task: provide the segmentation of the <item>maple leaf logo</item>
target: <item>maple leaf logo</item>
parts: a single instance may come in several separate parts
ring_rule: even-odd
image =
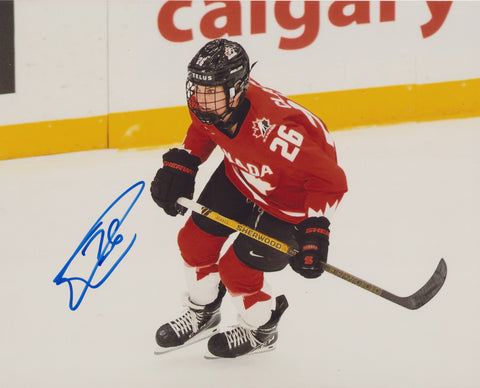
[[[273,129],[275,125],[271,125],[268,119],[264,118],[260,119],[258,119],[253,122],[253,135],[257,138],[266,138],[271,130]]]

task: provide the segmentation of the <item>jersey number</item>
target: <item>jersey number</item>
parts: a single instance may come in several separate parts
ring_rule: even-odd
[[[270,145],[270,150],[274,152],[279,148],[282,156],[291,162],[293,162],[300,151],[300,147],[303,141],[303,136],[295,130],[291,129],[287,132],[286,129],[287,129],[285,125],[281,125],[278,130],[278,137],[274,138]]]

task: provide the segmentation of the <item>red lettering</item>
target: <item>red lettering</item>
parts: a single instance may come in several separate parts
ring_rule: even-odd
[[[176,12],[181,8],[187,7],[191,7],[192,1],[167,1],[162,7],[159,12],[157,20],[158,26],[159,31],[164,38],[170,41],[175,42],[182,42],[189,41],[193,39],[193,34],[192,29],[188,29],[184,30],[177,28],[174,23],[174,17]]]
[[[380,22],[384,22],[395,21],[395,1],[380,1]]]
[[[365,1],[335,1],[330,7],[328,12],[329,18],[332,24],[339,27],[344,27],[352,23],[363,24],[370,22],[370,3]],[[349,6],[353,6],[354,10],[352,14],[345,14],[345,8]]]
[[[250,13],[251,23],[251,28],[250,30],[251,34],[261,34],[267,32],[266,27],[266,1],[259,1],[253,0],[255,1],[251,1]]]
[[[296,38],[292,38],[280,37],[279,49],[292,50],[306,47],[315,41],[319,31],[320,25],[319,15],[320,11],[320,3],[317,1],[304,1],[304,14],[298,18],[293,17],[290,12],[290,1],[277,1],[274,8],[275,16],[278,24],[282,27],[288,30],[296,30],[304,26],[303,34]]]
[[[312,265],[313,263],[313,256],[305,256],[304,260],[304,264],[307,265]]]
[[[247,2],[237,1],[203,1],[204,7],[203,12],[197,15],[192,8],[193,1],[166,1],[160,9],[157,22],[160,34],[167,40],[173,42],[186,42],[194,39],[194,26],[179,28],[177,23],[194,20],[199,26],[200,34],[207,39],[214,39],[226,36],[242,36],[242,6],[246,6]],[[251,0],[249,4],[250,10],[250,35],[267,34],[267,18],[273,16],[275,24],[285,31],[298,31],[297,37],[280,36],[278,48],[284,50],[295,50],[304,48],[312,44],[316,40],[320,30],[320,9],[322,2],[318,1],[275,1],[273,8],[274,15],[267,15],[267,1]],[[366,24],[371,22],[370,1],[333,1],[328,8],[328,19],[333,26],[344,27],[354,24]],[[436,33],[443,25],[451,8],[453,1],[426,1],[432,18],[420,27],[423,38],[429,37]],[[396,1],[383,1],[379,1],[379,22],[385,22],[396,21]],[[183,17],[186,12],[190,12],[189,17]],[[299,12],[299,8],[303,5],[303,9]]]
[[[211,4],[218,3],[224,4],[224,7],[217,8],[206,13],[202,18],[200,22],[200,31],[207,39],[214,39],[219,38],[225,35],[232,36],[237,36],[241,35],[241,6],[240,1],[204,1],[207,6]],[[217,27],[216,21],[222,18],[226,19],[225,25],[222,27]]]
[[[426,1],[427,5],[430,11],[432,17],[427,23],[421,26],[423,38],[429,37],[437,32],[443,24],[449,12],[451,6],[453,2],[451,1]]]
[[[323,234],[327,236],[329,236],[329,231],[321,228],[317,228],[311,227],[313,228],[307,228],[305,232],[305,233],[309,234],[310,233],[318,233]]]
[[[195,171],[179,164],[173,162],[165,161],[164,164],[164,166],[168,167],[187,173],[191,175],[195,175]]]

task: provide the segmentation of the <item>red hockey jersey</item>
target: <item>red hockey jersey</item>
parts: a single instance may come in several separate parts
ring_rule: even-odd
[[[324,123],[317,117],[306,109],[276,91],[264,87],[251,79],[246,97],[250,102],[250,109],[241,127],[234,138],[230,138],[211,125],[202,124],[191,112],[192,120],[184,141],[184,148],[205,161],[217,145],[224,153],[225,170],[228,177],[240,192],[267,212],[287,222],[297,223],[310,216],[324,216],[329,218],[347,190],[346,178],[342,169],[338,166],[335,145]]]

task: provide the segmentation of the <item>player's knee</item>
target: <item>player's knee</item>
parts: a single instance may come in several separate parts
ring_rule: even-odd
[[[191,217],[187,221],[185,225],[180,231],[178,235],[178,244],[182,258],[188,266],[195,267],[203,267],[217,263],[222,247],[226,240],[226,237],[219,237],[208,234],[195,225]]]
[[[248,295],[257,292],[262,289],[264,280],[264,275],[262,271],[258,271],[247,266],[238,259],[232,247],[230,247],[220,260],[219,265],[219,271],[221,279],[223,283],[232,295]]]

